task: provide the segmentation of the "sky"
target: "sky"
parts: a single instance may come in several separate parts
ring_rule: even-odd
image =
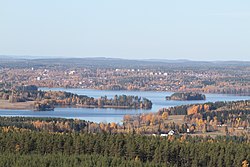
[[[221,60],[239,60],[250,61],[250,0],[208,0],[204,1],[200,0],[118,0],[75,0],[71,1],[67,0],[43,0],[39,1],[29,0],[0,0],[0,55],[14,55],[69,57],[103,57],[133,59],[171,59],[208,60],[206,61]]]

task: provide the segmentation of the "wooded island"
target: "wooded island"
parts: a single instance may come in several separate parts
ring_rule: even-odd
[[[190,92],[185,93],[181,93],[177,92],[179,93],[175,93],[170,96],[166,96],[166,100],[175,100],[179,101],[192,100],[205,100],[206,98],[207,97],[203,94]]]

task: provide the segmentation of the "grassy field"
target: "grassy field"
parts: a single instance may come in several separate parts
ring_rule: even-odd
[[[32,107],[34,103],[34,101],[20,102],[13,103],[9,103],[9,101],[7,100],[0,100],[0,109],[32,109]]]
[[[185,115],[170,115],[169,117],[168,115],[168,120],[166,120],[166,123],[174,122],[178,124],[180,124],[184,123],[184,119]]]

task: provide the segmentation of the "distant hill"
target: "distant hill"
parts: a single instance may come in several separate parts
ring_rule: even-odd
[[[162,68],[170,68],[174,67],[181,68],[191,68],[199,66],[207,67],[220,68],[224,66],[228,66],[232,65],[237,66],[250,66],[250,61],[202,61],[180,60],[154,59],[135,60],[116,58],[95,57],[93,58],[90,57],[86,58],[48,58],[50,57],[45,58],[41,56],[12,56],[0,55],[0,66],[7,67],[44,67],[61,66],[66,68],[74,66],[75,67],[90,67],[97,68],[95,67],[102,68],[102,67],[109,68],[157,68],[155,67]]]

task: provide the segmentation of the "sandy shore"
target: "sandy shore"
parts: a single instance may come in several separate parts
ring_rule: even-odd
[[[16,108],[16,110],[21,109],[19,110],[24,109],[30,109],[28,110],[32,109],[32,107],[34,103],[34,101],[21,102],[13,103],[9,103],[8,100],[0,100],[0,109],[11,109],[15,110]]]

